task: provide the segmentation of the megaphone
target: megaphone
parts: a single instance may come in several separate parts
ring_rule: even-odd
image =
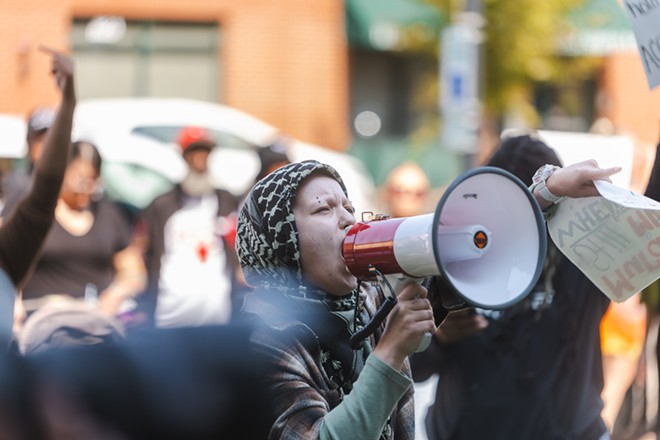
[[[540,207],[527,187],[514,175],[499,168],[483,166],[464,172],[449,185],[433,213],[410,217],[380,219],[358,222],[349,229],[343,244],[343,257],[350,272],[361,280],[373,278],[375,272],[383,275],[398,274],[415,279],[439,276],[454,296],[449,301],[461,306],[450,306],[451,310],[470,307],[498,310],[512,306],[526,297],[536,285],[543,269],[547,246],[546,227]],[[422,344],[428,346],[429,338]]]

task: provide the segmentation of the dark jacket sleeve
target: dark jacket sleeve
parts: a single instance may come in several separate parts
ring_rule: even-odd
[[[5,270],[16,287],[20,289],[48,233],[53,221],[55,208],[68,161],[68,152],[70,144],[73,115],[76,103],[72,76],[65,81],[62,100],[54,121],[46,136],[42,155],[35,168],[32,189],[0,229],[0,267]]]
[[[36,174],[33,189],[27,197],[21,201],[14,212],[9,217],[0,229],[0,261],[15,286],[19,287],[26,277],[51,227],[54,217],[54,211],[58,196],[61,182],[61,176],[48,176]]]
[[[415,382],[422,382],[427,380],[434,374],[438,373],[443,359],[443,354],[444,348],[442,343],[434,336],[430,345],[425,351],[412,354],[409,359],[411,367],[412,377]]]
[[[655,162],[654,163],[649,181],[645,193],[646,196],[657,201],[660,201],[660,154],[658,154],[660,151],[660,142],[656,148]]]

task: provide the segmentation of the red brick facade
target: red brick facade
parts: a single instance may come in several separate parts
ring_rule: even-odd
[[[341,0],[198,0],[184,2],[180,0],[0,0],[0,50],[3,60],[0,64],[0,112],[24,114],[36,105],[52,103],[57,98],[52,82],[45,80],[49,59],[36,51],[37,45],[42,44],[69,51],[71,22],[76,18],[89,18],[100,15],[118,15],[130,20],[217,21],[223,34],[219,52],[223,69],[219,90],[223,90],[222,102],[254,114],[299,139],[339,150],[347,150],[349,142],[348,109],[348,56],[344,28],[344,6]]]
[[[220,77],[223,82],[218,88],[224,92],[218,100],[258,116],[297,138],[339,150],[346,150],[350,141],[348,106],[348,53],[344,28],[344,2],[339,0],[197,0],[184,2],[180,0],[0,0],[0,112],[24,114],[36,105],[52,103],[57,95],[51,81],[45,80],[49,59],[36,51],[37,44],[45,44],[68,51],[71,22],[75,18],[88,18],[100,15],[119,15],[131,20],[147,19],[185,21],[217,21],[222,31],[222,40],[219,49],[223,71]],[[631,132],[643,143],[656,143],[659,134],[660,112],[660,90],[649,91],[638,54],[612,56],[606,60],[601,85],[612,103],[607,115],[622,131]]]

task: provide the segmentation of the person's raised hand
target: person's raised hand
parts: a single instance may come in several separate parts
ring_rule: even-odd
[[[563,168],[558,169],[546,180],[547,189],[552,193],[559,196],[565,196],[573,198],[594,196],[598,196],[599,194],[594,184],[593,180],[603,180],[611,182],[610,176],[622,171],[622,167],[600,168],[595,160],[591,159],[586,161],[576,163]]]
[[[394,368],[400,370],[406,357],[416,351],[425,332],[434,333],[436,329],[431,305],[427,298],[427,289],[412,281],[403,288],[397,297],[398,302],[388,317],[385,330],[373,353]]]
[[[56,84],[65,96],[73,96],[74,92],[73,81],[74,66],[73,59],[68,55],[51,48],[41,45],[37,49],[51,56],[51,73],[55,76]]]
[[[440,342],[450,344],[464,339],[479,333],[488,326],[488,320],[483,316],[475,313],[474,309],[466,309],[452,312],[449,313],[436,332],[435,336]]]

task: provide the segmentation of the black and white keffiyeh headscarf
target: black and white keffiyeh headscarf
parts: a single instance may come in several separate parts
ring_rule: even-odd
[[[293,212],[293,206],[296,193],[302,182],[312,174],[324,174],[336,180],[346,195],[346,188],[339,174],[331,166],[312,160],[287,165],[275,171],[258,182],[247,196],[238,218],[236,248],[246,282],[256,288],[253,294],[267,296],[281,294],[288,298],[298,311],[305,312],[295,315],[313,330],[319,341],[323,366],[333,386],[342,396],[349,391],[364,365],[367,354],[371,351],[368,341],[356,351],[351,348],[349,342],[350,336],[369,319],[364,308],[357,305],[364,300],[358,289],[351,294],[340,297],[329,294],[309,285],[303,278],[297,229]]]
[[[340,176],[330,165],[311,160],[286,165],[267,176],[257,183],[246,198],[238,219],[236,248],[247,284],[267,290],[278,290],[290,296],[314,300],[323,300],[332,309],[342,309],[353,304],[352,294],[345,298],[330,296],[307,285],[302,276],[298,233],[293,213],[293,205],[296,192],[303,181],[313,173],[321,173],[336,179],[346,195],[346,188]]]

